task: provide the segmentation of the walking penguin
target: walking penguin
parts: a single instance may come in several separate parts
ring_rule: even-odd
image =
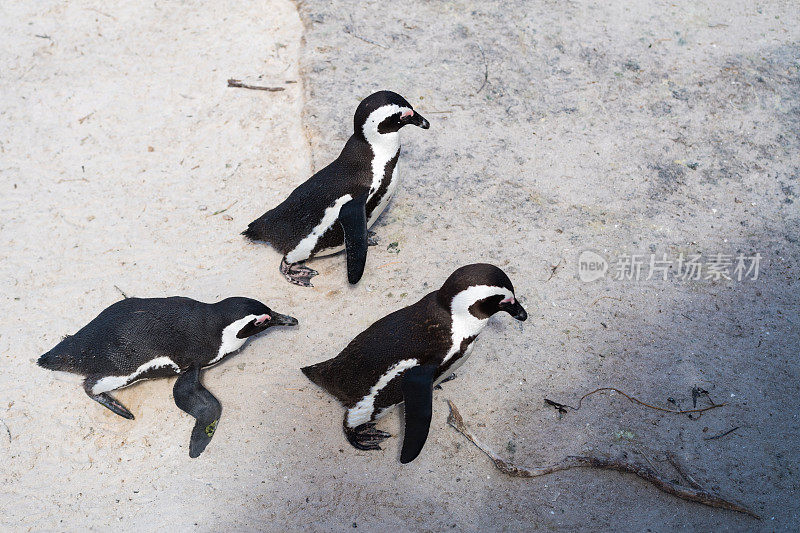
[[[75,334],[67,337],[38,359],[38,365],[47,369],[70,372],[85,376],[84,389],[91,398],[124,418],[134,419],[133,413],[108,393],[140,380],[179,375],[173,390],[175,405],[196,419],[190,442],[190,457],[198,457],[213,437],[221,414],[221,403],[200,383],[200,370],[219,362],[227,355],[240,349],[250,337],[274,326],[292,326],[298,323],[295,318],[277,313],[259,301],[242,297],[232,297],[211,305],[183,297],[162,298],[127,298],[111,305]]]
[[[343,422],[345,437],[356,449],[367,450],[380,449],[379,443],[391,435],[375,428],[375,421],[397,404],[405,402],[405,431],[400,460],[407,464],[419,455],[427,438],[432,414],[432,388],[463,364],[472,350],[474,341],[492,315],[503,310],[519,321],[525,321],[528,315],[516,298],[511,281],[500,268],[487,264],[472,264],[456,269],[438,290],[430,293],[414,304],[389,314],[358,335],[337,357],[302,369],[306,376],[341,401],[347,409]]]
[[[368,96],[357,107],[354,118],[354,131],[338,158],[300,185],[280,204],[249,224],[243,235],[254,241],[265,241],[284,255],[279,269],[290,283],[308,287],[312,286],[310,279],[319,273],[302,263],[313,257],[333,254],[345,249],[348,279],[351,284],[357,283],[363,274],[369,241],[368,231],[388,204],[397,187],[398,181],[397,163],[400,152],[399,130],[405,125],[412,124],[424,129],[430,128],[429,122],[413,109],[403,97],[391,91],[381,91]]]

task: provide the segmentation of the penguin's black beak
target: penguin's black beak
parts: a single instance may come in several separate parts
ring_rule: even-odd
[[[294,326],[299,323],[295,318],[287,315],[283,315],[270,311],[270,313],[266,314],[247,323],[237,334],[237,338],[246,338],[260,333],[273,326]]]
[[[430,125],[429,121],[421,115],[415,111],[413,115],[410,117],[410,121],[409,123],[417,126],[423,129],[429,129]]]
[[[509,302],[501,302],[499,305],[499,310],[508,312],[511,316],[517,320],[521,321],[525,321],[528,315],[526,311],[516,299],[514,299],[513,303]]]
[[[298,320],[296,318],[286,315],[282,315],[278,313],[273,312],[270,316],[271,318],[264,324],[266,327],[277,326],[294,326],[298,324]]]

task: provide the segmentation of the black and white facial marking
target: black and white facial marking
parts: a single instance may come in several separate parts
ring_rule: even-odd
[[[260,315],[250,314],[232,323],[224,328],[221,335],[221,341],[219,350],[216,356],[206,364],[212,365],[219,361],[226,355],[240,349],[245,343],[249,337],[263,330],[260,325],[266,323],[270,318],[269,314]]]
[[[451,303],[452,335],[452,345],[442,361],[442,366],[447,365],[451,358],[462,352],[462,343],[467,341],[467,345],[459,360],[448,367],[448,373],[453,372],[464,363],[469,356],[474,345],[474,340],[487,324],[489,317],[498,311],[491,312],[502,301],[516,301],[513,292],[505,287],[482,285],[476,285],[468,288],[456,294]],[[445,378],[444,373],[438,380]]]
[[[207,365],[212,365],[219,361],[226,355],[234,352],[238,350],[245,344],[249,337],[262,332],[271,326],[282,325],[295,325],[299,322],[292,317],[276,313],[265,306],[266,313],[260,314],[249,314],[225,327],[222,332],[220,347],[217,354]]]
[[[437,380],[437,383],[449,375],[465,362],[472,350],[475,339],[485,326],[491,316],[502,311],[508,312],[513,318],[522,321],[526,320],[527,314],[515,297],[513,286],[505,273],[494,265],[486,264],[474,264],[459,268],[448,279],[439,291],[440,304],[450,309],[452,324],[452,343],[440,366],[443,371]]]

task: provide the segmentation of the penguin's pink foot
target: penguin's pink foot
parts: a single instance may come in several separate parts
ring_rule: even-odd
[[[368,236],[367,241],[367,245],[370,246],[376,246],[380,244],[379,240],[375,231],[368,230],[367,235]]]
[[[378,450],[382,449],[379,445],[382,441],[391,436],[389,433],[376,429],[374,423],[365,423],[354,428],[350,428],[345,425],[344,430],[345,435],[349,443],[354,447],[360,450]]]
[[[304,287],[313,287],[310,281],[311,277],[318,275],[318,272],[310,268],[303,265],[302,262],[294,263],[287,263],[285,256],[280,263],[280,271],[290,283]]]

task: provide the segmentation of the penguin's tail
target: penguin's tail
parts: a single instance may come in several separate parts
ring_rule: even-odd
[[[249,224],[247,229],[241,233],[245,237],[252,241],[260,241],[264,239],[262,235],[263,231],[262,225],[263,226],[262,218],[253,221]]]
[[[40,356],[37,362],[38,365],[46,369],[57,371],[65,371],[70,369],[70,361],[69,357],[60,353],[56,353],[52,350]]]
[[[301,370],[306,376],[309,379],[316,384],[319,384],[318,379],[319,375],[318,370],[319,370],[318,365],[309,365],[311,366],[302,367]]]

